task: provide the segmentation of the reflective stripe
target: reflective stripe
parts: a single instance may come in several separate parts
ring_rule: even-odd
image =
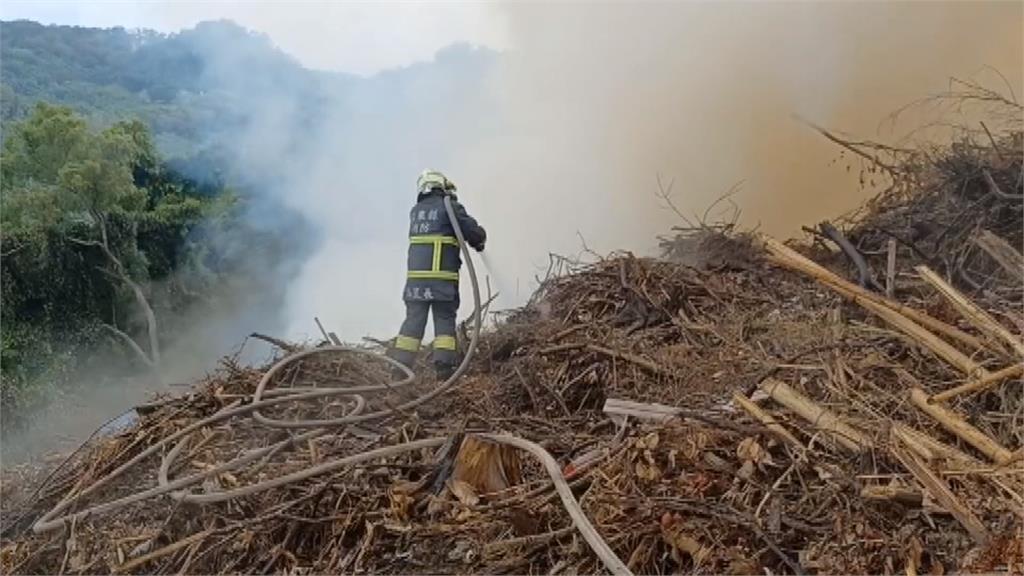
[[[458,245],[458,241],[456,237],[439,235],[417,235],[409,237],[410,243],[415,244],[432,244],[439,242],[443,244]]]
[[[408,271],[407,278],[412,279],[434,279],[458,281],[459,279],[459,272],[436,271]]]
[[[432,261],[430,271],[418,270],[409,271],[408,278],[425,279],[433,279],[458,280],[458,272],[449,272],[441,270],[442,248],[445,245],[459,246],[458,241],[455,237],[439,235],[417,235],[408,237],[411,245],[432,245]]]
[[[402,350],[415,352],[419,350],[420,344],[420,340],[415,338],[399,335],[396,339],[395,346],[397,349]]]
[[[456,350],[456,341],[455,337],[451,336],[436,336],[433,343],[433,348],[439,350]]]
[[[433,246],[433,255],[432,266],[431,270],[434,272],[440,271],[441,264],[442,248],[442,244],[440,239],[434,241]]]

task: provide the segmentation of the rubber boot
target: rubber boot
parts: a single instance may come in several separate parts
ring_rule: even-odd
[[[443,364],[435,364],[435,373],[438,381],[446,381],[456,372],[456,367],[451,365]]]

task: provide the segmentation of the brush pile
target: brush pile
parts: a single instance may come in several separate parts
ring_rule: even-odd
[[[574,516],[581,511],[614,557],[634,573],[867,573],[1024,572],[1024,492],[1021,364],[1024,204],[1019,123],[1005,133],[914,154],[851,144],[890,174],[893,186],[848,220],[816,230],[811,243],[790,246],[766,237],[706,228],[665,240],[668,257],[654,260],[620,253],[586,264],[552,256],[550,272],[530,302],[484,334],[469,372],[453,390],[416,409],[371,422],[346,425],[304,441],[301,431],[265,427],[246,414],[199,429],[74,503],[64,515],[144,491],[160,482],[208,471],[206,478],[186,488],[193,500],[167,494],[77,519],[38,534],[30,528],[64,497],[81,491],[151,445],[218,411],[249,402],[264,372],[228,361],[189,395],[150,406],[130,429],[93,442],[19,503],[4,495],[3,573],[597,573],[615,569]],[[269,388],[365,386],[387,381],[388,366],[370,356],[333,352],[306,356],[277,373]],[[285,420],[337,417],[354,409],[350,400],[325,399],[281,404],[263,416]],[[367,411],[400,405],[437,385],[427,376],[409,386],[366,395]],[[328,464],[323,472],[252,493],[219,499],[247,486]],[[216,466],[290,438],[294,441],[228,471]],[[695,242],[717,255],[698,266],[673,260],[672,254],[693,254]],[[403,450],[331,468],[329,462],[396,445]],[[554,474],[539,457],[507,438],[531,440],[558,463]]]

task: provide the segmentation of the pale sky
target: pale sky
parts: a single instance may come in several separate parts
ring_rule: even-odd
[[[0,20],[27,19],[45,23],[100,27],[150,28],[163,32],[175,32],[205,20],[230,19],[250,29],[265,33],[284,51],[296,58],[307,67],[366,75],[377,71],[431,59],[437,50],[456,41],[502,49],[508,46],[508,32],[500,11],[492,4],[477,2],[347,2],[325,0],[313,1],[192,1],[188,0],[138,1],[7,0],[0,4]]]

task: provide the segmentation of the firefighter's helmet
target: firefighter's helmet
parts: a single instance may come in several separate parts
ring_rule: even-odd
[[[456,188],[455,184],[439,171],[427,169],[421,173],[417,181],[417,187],[418,193],[423,194],[435,189],[440,189],[447,192],[454,192]]]

